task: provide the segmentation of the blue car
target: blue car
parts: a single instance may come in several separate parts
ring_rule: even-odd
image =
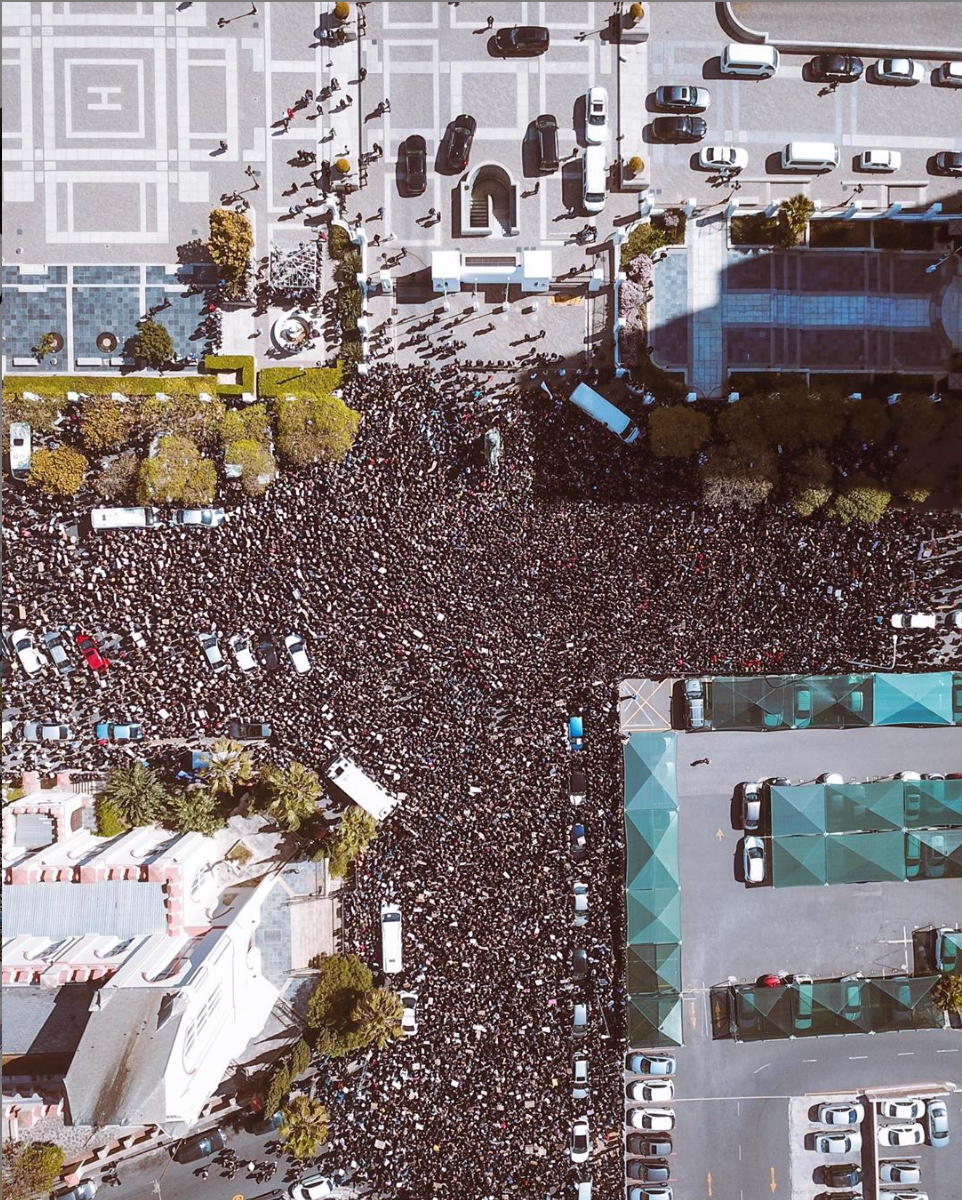
[[[567,736],[570,750],[575,751],[583,750],[584,741],[583,730],[583,718],[579,715],[573,715],[568,718]]]
[[[100,722],[95,727],[95,735],[98,741],[104,741],[121,742],[142,740],[144,736],[142,725],[138,722]]]

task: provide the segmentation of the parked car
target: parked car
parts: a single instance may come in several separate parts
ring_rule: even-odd
[[[763,785],[756,782],[743,782],[738,785],[741,804],[741,818],[743,828],[747,831],[757,830],[761,822],[761,809]]]
[[[934,629],[937,624],[937,618],[935,614],[914,613],[910,614],[902,613],[892,614],[891,621],[892,627],[898,629]]]
[[[399,996],[402,1006],[401,1032],[403,1036],[407,1037],[416,1035],[418,1030],[418,1024],[416,1011],[418,998],[416,994],[409,992],[400,992]]]
[[[230,737],[237,741],[269,740],[272,735],[272,726],[266,722],[244,721],[238,718],[234,718],[229,723],[228,729]]]
[[[107,671],[109,667],[109,661],[102,656],[93,637],[87,634],[81,633],[76,635],[75,641],[85,663],[94,674],[101,674]]]
[[[626,1170],[628,1179],[634,1181],[662,1183],[669,1181],[671,1173],[670,1165],[664,1161],[658,1161],[644,1162],[637,1159],[627,1161]]]
[[[174,526],[208,528],[216,527],[222,524],[226,518],[226,512],[220,508],[201,508],[187,509],[177,509],[170,515],[170,524]]]
[[[549,28],[538,26],[517,26],[500,28],[494,36],[494,44],[497,51],[504,55],[536,55],[544,53],[548,50],[550,42]]]
[[[747,836],[743,843],[743,861],[745,882],[752,885],[762,883],[765,878],[766,867],[764,842],[758,836]]]
[[[558,130],[557,120],[553,115],[545,114],[537,118],[534,124],[539,170],[548,172],[557,170],[560,164]]]
[[[828,1164],[823,1171],[823,1182],[828,1186],[834,1188],[850,1187],[858,1185],[862,1182],[863,1175],[861,1167],[856,1164]]]
[[[841,1016],[845,1019],[852,1021],[860,1020],[862,1015],[862,995],[861,982],[857,976],[852,975],[841,978],[840,983],[843,1003],[841,1009]]]
[[[674,1095],[674,1083],[671,1078],[661,1079],[637,1080],[626,1084],[626,1095],[629,1100],[647,1103],[662,1103],[672,1100]]]
[[[72,665],[63,643],[60,632],[53,631],[43,634],[43,640],[46,651],[57,670],[62,674],[67,674],[72,670]]]
[[[824,1103],[819,1106],[817,1117],[819,1124],[838,1126],[859,1125],[864,1119],[865,1113],[864,1106],[859,1103]]]
[[[569,796],[570,802],[574,805],[578,805],[584,802],[586,798],[587,786],[586,772],[580,767],[574,766],[569,771]]]
[[[98,1190],[98,1184],[92,1179],[84,1180],[65,1191],[60,1191],[55,1194],[55,1200],[94,1200]]]
[[[198,632],[196,636],[202,651],[211,669],[216,673],[220,673],[227,669],[227,663],[221,652],[217,636],[211,632]]]
[[[668,111],[681,112],[693,112],[707,110],[710,106],[711,98],[708,89],[702,87],[685,85],[664,85],[657,88],[655,94],[655,104],[660,108]]]
[[[142,724],[138,722],[126,721],[122,722],[101,722],[95,725],[95,736],[98,741],[123,742],[142,740],[144,736]]]
[[[275,671],[279,669],[280,664],[273,640],[268,636],[264,636],[258,644],[258,650],[262,664],[267,671]]]
[[[245,635],[238,633],[230,636],[228,643],[238,667],[245,674],[253,673],[258,667],[251,651],[250,641]]]
[[[583,862],[587,856],[586,839],[586,834],[584,825],[580,823],[572,824],[569,832],[569,836],[571,857],[574,862],[579,863]]]
[[[684,696],[687,722],[689,729],[699,729],[704,727],[705,720],[704,707],[705,694],[704,685],[700,678],[689,678],[684,681]]]
[[[411,196],[424,194],[427,184],[427,164],[426,143],[424,137],[419,134],[408,135],[402,144],[399,156],[405,188]]]
[[[310,671],[310,663],[302,640],[298,634],[290,633],[284,639],[285,648],[297,673],[302,674]]]
[[[922,851],[920,838],[914,834],[906,835],[905,858],[905,870],[906,878],[910,880],[918,878],[921,872]],[[906,820],[910,819],[907,814]]]
[[[472,145],[477,126],[476,119],[467,114],[460,114],[453,122],[449,140],[447,158],[449,168],[454,171],[464,171],[468,165]]]
[[[722,146],[708,146],[701,149],[698,158],[699,167],[706,170],[734,173],[746,169],[748,162],[748,151],[740,147],[724,145]]]
[[[570,1158],[573,1163],[582,1163],[588,1160],[590,1153],[590,1138],[588,1121],[582,1118],[574,1121],[571,1128],[570,1139]]]
[[[908,58],[884,58],[877,61],[872,68],[873,78],[878,82],[901,86],[910,86],[921,82],[925,75],[925,68],[922,62]]]
[[[588,1099],[589,1094],[589,1057],[586,1053],[579,1051],[572,1054],[572,1098],[576,1100]]]
[[[954,929],[950,927],[939,927],[936,932],[934,948],[934,958],[936,969],[942,973],[948,974],[956,971],[959,965],[959,955],[962,944],[962,929]]]
[[[934,158],[934,167],[936,172],[943,175],[958,176],[962,175],[962,151],[949,151],[937,152]]]
[[[897,1124],[881,1126],[878,1131],[878,1140],[880,1145],[890,1147],[898,1147],[918,1145],[924,1143],[924,1130],[922,1125],[916,1122],[911,1124]]]
[[[572,952],[571,979],[576,982],[584,980],[588,973],[589,966],[589,962],[586,950],[582,948],[576,948]]]
[[[945,835],[941,833],[931,833],[922,847],[923,855],[923,873],[926,878],[941,878],[945,874],[947,858],[946,839]]]
[[[707,124],[704,118],[697,116],[665,116],[654,118],[651,124],[652,134],[656,141],[671,142],[698,142],[707,135]]]
[[[279,1110],[266,1115],[262,1111],[257,1112],[246,1122],[245,1127],[249,1132],[257,1134],[269,1134],[277,1130],[283,1122],[283,1113]]]
[[[606,88],[599,86],[592,86],[587,92],[585,98],[585,120],[584,139],[589,144],[602,144],[607,140],[608,132],[608,94]]]
[[[31,721],[24,724],[22,734],[23,740],[34,743],[45,742],[63,742],[72,740],[72,735],[69,727],[63,724],[48,722]]]
[[[174,1152],[174,1159],[179,1162],[189,1162],[209,1157],[225,1149],[227,1144],[225,1134],[219,1129],[215,1129],[203,1134],[199,1134],[182,1140],[177,1145]]]
[[[655,1186],[633,1186],[628,1189],[628,1200],[673,1200],[672,1188],[668,1185],[657,1185]]]
[[[675,1114],[672,1108],[637,1108],[630,1110],[627,1115],[628,1124],[635,1129],[656,1132],[667,1132],[673,1130],[675,1123]]]
[[[935,81],[939,86],[962,87],[962,61],[955,60],[942,63],[936,73]]]
[[[33,637],[29,630],[22,628],[10,633],[10,643],[20,662],[23,669],[28,676],[32,676],[40,672],[45,664],[45,658],[35,645]]]
[[[812,59],[809,67],[812,78],[816,81],[823,82],[855,82],[863,75],[864,65],[861,59],[856,56],[840,54],[829,53],[819,55]]]
[[[948,1108],[945,1100],[937,1099],[929,1102],[927,1108],[927,1121],[928,1141],[931,1146],[937,1148],[944,1148],[949,1144],[950,1138],[948,1127]]]
[[[583,718],[579,715],[571,715],[567,721],[567,736],[569,749],[572,751],[579,751],[584,749]]]
[[[649,1135],[634,1133],[629,1133],[626,1140],[627,1150],[629,1154],[647,1157],[663,1158],[673,1154],[672,1140],[665,1135]]]
[[[918,1121],[924,1114],[926,1109],[925,1102],[920,1099],[910,1098],[906,1099],[894,1099],[882,1100],[879,1104],[879,1113],[881,1117],[911,1122]]]
[[[860,1152],[862,1143],[861,1133],[854,1131],[847,1133],[824,1133],[816,1135],[814,1143],[815,1152],[821,1154],[852,1154]]]
[[[857,166],[859,170],[869,172],[891,172],[899,170],[902,164],[902,157],[899,151],[884,149],[870,149],[859,153],[857,160]]]
[[[292,1185],[289,1192],[290,1200],[321,1200],[334,1194],[336,1186],[332,1178],[316,1173],[304,1177],[298,1182]]]
[[[574,927],[582,927],[587,924],[589,903],[588,896],[588,884],[577,881],[573,885],[573,908],[574,914],[573,923]]]
[[[652,1055],[640,1053],[633,1053],[628,1055],[627,1068],[632,1074],[648,1075],[662,1077],[673,1076],[676,1071],[676,1061],[674,1057],[669,1055]]]
[[[880,1164],[880,1182],[890,1184],[918,1184],[921,1180],[921,1173],[918,1160],[902,1159],[883,1160]]]

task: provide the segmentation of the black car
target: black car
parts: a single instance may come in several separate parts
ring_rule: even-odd
[[[174,1153],[175,1160],[179,1162],[189,1162],[208,1157],[225,1149],[227,1144],[225,1135],[220,1129],[214,1129],[204,1134],[185,1139],[178,1144]]]
[[[574,862],[579,863],[583,862],[587,856],[587,848],[585,828],[583,824],[578,823],[571,825],[569,836],[571,857]]]
[[[547,114],[538,117],[534,123],[538,156],[538,168],[542,171],[556,171],[560,165],[557,121],[553,115]]]
[[[502,54],[536,55],[546,52],[549,46],[549,31],[546,27],[532,26],[516,26],[509,28],[498,29],[494,39],[496,50]]]
[[[663,1158],[672,1154],[672,1143],[670,1137],[664,1134],[652,1134],[630,1133],[627,1139],[627,1149],[630,1154],[646,1157],[656,1157]]]
[[[280,663],[273,643],[270,637],[264,637],[258,644],[258,650],[264,668],[269,671],[275,671],[279,669]]]
[[[934,164],[937,173],[948,175],[962,175],[962,152],[956,151],[941,151],[935,155]]]
[[[695,142],[704,138],[707,132],[707,124],[704,118],[697,116],[667,116],[655,118],[652,122],[652,132],[656,140],[663,141],[686,142]]]
[[[823,54],[811,59],[810,68],[811,75],[814,80],[822,82],[854,82],[862,76],[864,69],[863,61],[856,56],[839,54]]]
[[[268,740],[272,735],[271,726],[265,722],[252,722],[244,721],[234,718],[229,723],[229,736],[236,741],[259,740]]]
[[[426,189],[427,175],[426,143],[423,136],[416,134],[406,138],[402,146],[401,155],[401,161],[404,174],[404,185],[410,195],[421,195]]]
[[[588,972],[588,961],[587,952],[583,949],[575,949],[572,953],[572,963],[571,978],[575,981],[580,981],[584,979]]]
[[[450,170],[462,171],[467,168],[473,139],[477,126],[476,120],[468,114],[461,114],[454,121],[451,130],[447,157]]]
[[[651,1183],[665,1183],[670,1179],[671,1171],[668,1163],[664,1161],[646,1162],[642,1163],[636,1159],[628,1160],[626,1168],[627,1175],[630,1180]]]

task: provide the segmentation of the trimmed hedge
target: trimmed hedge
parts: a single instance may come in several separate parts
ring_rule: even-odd
[[[7,375],[3,381],[3,399],[6,404],[8,394],[30,391],[39,396],[64,397],[68,391],[91,395],[108,395],[113,392],[134,396],[146,396],[161,392],[169,395],[211,393],[211,380],[203,376],[173,374],[162,377],[139,375],[107,376],[65,375],[39,376]]]
[[[239,397],[245,393],[255,394],[255,362],[253,356],[239,355],[206,355],[204,361],[204,371],[210,374],[222,372],[239,372],[240,382],[232,384],[217,383],[217,393],[223,397]]]
[[[340,368],[300,368],[292,367],[282,367],[264,368],[258,373],[258,394],[260,399],[278,399],[290,395],[296,398],[308,397],[320,399],[326,398],[342,384],[342,373]]]

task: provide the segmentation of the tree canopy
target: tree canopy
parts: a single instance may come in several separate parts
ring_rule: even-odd
[[[142,360],[149,369],[161,369],[174,359],[174,346],[169,331],[161,324],[153,320],[146,320],[139,325],[138,330],[131,341],[130,349],[135,359]]]

